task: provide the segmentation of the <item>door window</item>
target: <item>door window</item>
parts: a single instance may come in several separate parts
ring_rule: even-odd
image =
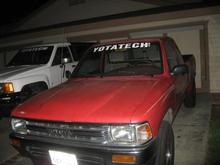
[[[175,43],[173,41],[172,44],[176,53],[177,57],[177,60],[178,64],[184,64],[183,58],[179,49]]]
[[[169,41],[166,41],[165,44],[166,47],[167,57],[169,68],[170,72],[173,68],[173,67],[177,65],[178,64],[177,55],[175,50],[172,45]]]
[[[69,50],[68,47],[64,47],[63,50],[62,54],[63,52],[62,57],[63,58],[68,58],[69,59],[69,63],[73,62],[72,61],[71,55]]]
[[[54,60],[53,61],[52,66],[56,65],[60,65],[61,63],[61,59],[64,58],[68,58],[69,59],[69,63],[71,63],[73,61],[71,57],[71,55],[69,51],[68,47],[61,47],[57,48],[57,49]]]
[[[52,66],[59,65],[61,64],[62,48],[61,47],[57,48],[57,49],[54,60],[53,61]]]

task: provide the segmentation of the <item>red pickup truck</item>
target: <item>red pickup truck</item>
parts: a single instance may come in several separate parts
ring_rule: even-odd
[[[172,127],[172,123],[183,101],[187,107],[191,107],[195,106],[196,95],[195,80],[195,60],[192,55],[182,56],[173,39],[166,37],[156,37],[154,38],[147,38],[133,39],[94,45],[87,51],[76,68],[68,82],[52,89],[44,92],[32,98],[16,108],[12,113],[11,123],[13,131],[10,135],[11,143],[22,155],[30,157],[35,164],[86,165],[124,165],[128,164],[141,165],[147,165],[151,164],[162,165],[174,165],[174,137]]]

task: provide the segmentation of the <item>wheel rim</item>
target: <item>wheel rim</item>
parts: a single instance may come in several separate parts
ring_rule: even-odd
[[[166,163],[164,164],[169,165],[173,165],[173,160],[174,162],[173,158],[174,160],[174,149],[173,136],[171,134],[173,133],[169,132],[170,133],[167,137],[166,148],[165,157],[165,161]]]

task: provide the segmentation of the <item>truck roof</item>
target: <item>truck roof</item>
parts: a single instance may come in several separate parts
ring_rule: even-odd
[[[34,45],[23,47],[24,48],[38,47],[41,46],[58,46],[63,45],[61,46],[65,45],[69,46],[67,45],[72,45],[68,42],[56,42],[54,43],[45,43]]]
[[[103,42],[97,45],[99,45],[112,43],[125,42],[132,42],[139,41],[143,41],[150,40],[148,41],[156,40],[160,40],[173,39],[171,37],[163,36],[159,36],[157,37],[148,37],[134,38],[125,39],[113,41],[109,41]]]
[[[169,39],[173,40],[172,39],[171,37],[163,36],[159,36],[155,37],[150,37],[134,38],[125,39],[114,41],[108,41],[100,43],[93,45],[96,46],[110,44],[124,43],[133,42],[139,42],[148,41],[152,41],[167,40],[171,40]]]

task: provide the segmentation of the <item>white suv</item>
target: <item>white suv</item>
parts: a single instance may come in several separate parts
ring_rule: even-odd
[[[15,105],[21,102],[42,91],[51,88],[60,84],[66,81],[70,76],[72,72],[77,64],[78,58],[77,49],[82,51],[82,44],[76,44],[75,50],[70,43],[55,43],[53,44],[47,44],[28,47],[20,49],[16,55],[12,59],[8,64],[6,68],[0,71],[0,111],[3,106]],[[90,44],[85,42],[85,48],[88,48]]]

